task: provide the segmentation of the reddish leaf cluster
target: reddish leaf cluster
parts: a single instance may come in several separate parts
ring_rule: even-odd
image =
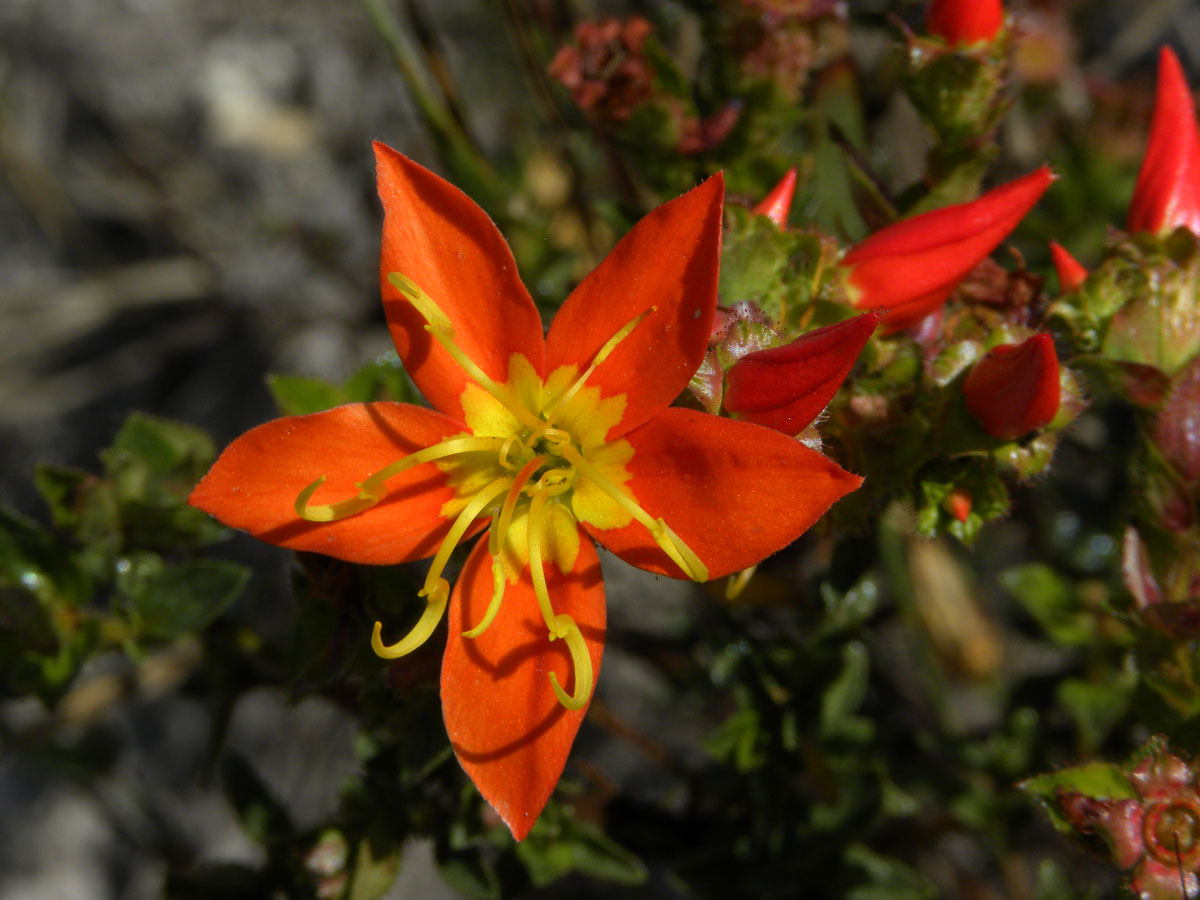
[[[575,28],[576,45],[562,46],[552,60],[548,69],[571,93],[573,101],[583,110],[614,122],[627,120],[636,107],[654,94],[653,71],[644,55],[645,43],[652,30],[651,23],[639,16],[633,16],[623,21],[613,18],[581,22]]]

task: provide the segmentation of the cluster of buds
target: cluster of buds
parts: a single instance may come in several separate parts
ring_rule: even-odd
[[[1130,788],[1119,792],[1130,796],[1093,796],[1059,787],[1053,802],[1068,824],[1082,833],[1099,835],[1106,842],[1116,866],[1127,875],[1129,886],[1136,896],[1145,900],[1191,900],[1200,894],[1200,793],[1195,763],[1191,764],[1171,753],[1164,738],[1154,738],[1131,767],[1122,769],[1115,779],[1120,789],[1124,779]]]
[[[664,146],[683,155],[701,154],[721,145],[736,125],[741,115],[741,103],[727,102],[707,117],[697,115],[686,98],[669,95],[663,88],[655,65],[670,65],[663,55],[655,57],[646,51],[654,29],[647,19],[635,15],[624,20],[608,18],[578,23],[574,31],[575,42],[561,47],[548,65],[548,72],[569,91],[573,102],[600,125],[614,130],[631,129],[631,142],[639,145]],[[630,122],[643,113],[644,122]]]
[[[619,123],[628,119],[636,107],[647,101],[655,92],[653,70],[645,56],[645,44],[652,31],[650,23],[639,15],[623,21],[613,18],[581,22],[574,29],[576,44],[561,47],[550,63],[549,72],[570,91],[572,99],[579,108],[607,122]]]

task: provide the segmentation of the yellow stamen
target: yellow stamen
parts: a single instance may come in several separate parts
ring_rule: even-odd
[[[707,567],[683,540],[678,537],[662,518],[654,519],[625,491],[610,481],[577,450],[567,442],[559,448],[564,459],[607,494],[649,531],[656,542],[671,559],[692,580],[702,582],[708,579]]]
[[[502,551],[516,506],[522,492],[529,480],[539,467],[549,461],[546,456],[540,454],[531,459],[514,477],[496,523],[491,530],[489,537],[489,552],[496,558]]]
[[[449,594],[448,589],[436,591],[429,599],[419,621],[404,638],[392,645],[385,645],[382,640],[382,622],[375,621],[371,641],[372,648],[377,655],[386,659],[396,659],[413,651],[422,645],[434,631],[445,610]]]
[[[758,565],[753,565],[730,576],[726,584],[725,597],[726,600],[734,600],[741,594],[752,578],[756,571]]]
[[[421,596],[431,596],[440,584],[447,583],[441,576],[452,552],[467,530],[484,509],[509,487],[508,478],[500,478],[493,481],[477,493],[468,505],[463,508],[441,544],[431,564]]]
[[[502,604],[506,586],[507,578],[503,568],[503,564],[498,556],[492,556],[492,570],[494,586],[493,595],[482,619],[475,627],[462,633],[465,638],[476,638],[483,634],[494,620]]]
[[[326,480],[326,476],[322,476],[299,493],[294,505],[297,515],[306,520],[316,522],[338,521],[369,509],[381,500],[387,494],[386,480],[406,470],[430,461],[464,453],[496,451],[505,443],[502,438],[462,436],[451,438],[400,459],[371,475],[357,487],[361,488],[358,496],[328,504],[311,506],[308,501]]]
[[[528,551],[532,582],[537,602],[552,641],[558,636],[555,616],[548,593],[544,569],[541,538],[545,519],[545,505],[548,495],[546,491],[539,491],[534,494],[527,516],[528,536]]]
[[[590,656],[586,643],[578,626],[568,614],[560,614],[555,619],[556,633],[551,636],[564,638],[572,661],[574,676],[574,689],[572,695],[567,695],[560,685],[556,673],[552,671],[549,676],[552,688],[558,701],[568,710],[577,710],[583,708],[589,700],[592,692],[594,678]]]
[[[495,399],[527,427],[538,428],[542,423],[534,414],[514,399],[508,389],[491,378],[454,342],[455,332],[449,319],[423,290],[410,279],[400,273],[388,273],[388,281],[407,298],[427,322],[426,329],[464,370],[471,379]]]
[[[597,352],[589,366],[564,393],[559,396],[545,416],[545,428],[551,424],[558,413],[566,404],[585,384],[588,379],[616,348],[622,342],[650,315],[658,309],[652,306],[622,326]]]

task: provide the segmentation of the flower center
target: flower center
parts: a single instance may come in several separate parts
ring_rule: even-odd
[[[1200,812],[1193,804],[1185,802],[1157,803],[1146,812],[1143,821],[1143,841],[1148,851],[1157,861],[1166,865],[1175,866],[1181,861],[1189,864],[1200,849]]]
[[[395,272],[387,278],[426,319],[426,329],[470,377],[461,400],[469,430],[397,460],[364,479],[357,496],[320,506],[309,502],[326,479],[320,478],[298,494],[294,510],[303,519],[319,522],[334,521],[366,511],[387,496],[387,480],[417,465],[433,463],[443,470],[454,494],[441,513],[454,521],[434,556],[420,594],[428,601],[419,621],[405,637],[391,646],[382,643],[382,623],[375,622],[371,645],[378,655],[392,660],[413,651],[428,639],[444,612],[451,589],[443,574],[451,554],[477,520],[490,518],[488,550],[492,558],[493,596],[481,621],[463,634],[470,639],[482,635],[499,614],[507,583],[516,581],[526,565],[550,641],[564,639],[572,660],[575,685],[568,695],[553,672],[549,676],[557,700],[568,709],[580,709],[589,701],[593,685],[591,658],[579,628],[570,615],[555,613],[547,588],[545,565],[550,560],[564,573],[572,571],[579,549],[579,521],[604,529],[623,527],[636,520],[690,579],[706,581],[707,567],[661,518],[655,519],[640,506],[624,483],[630,478],[624,467],[634,452],[626,440],[606,441],[607,431],[620,420],[625,404],[624,396],[601,398],[599,389],[586,384],[599,365],[653,312],[653,307],[627,323],[604,344],[581,374],[575,366],[563,366],[543,380],[522,354],[511,357],[507,382],[495,382],[457,346],[449,318],[413,281]]]

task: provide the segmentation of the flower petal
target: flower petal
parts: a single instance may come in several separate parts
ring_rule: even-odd
[[[714,578],[744,569],[793,542],[828,510],[838,499],[857,488],[863,479],[840,468],[836,463],[786,435],[761,426],[672,407],[624,437],[634,448],[633,458],[625,465],[631,477],[625,485],[650,516],[661,518],[695,552]],[[596,540],[628,562],[649,571],[684,577],[642,526],[636,523],[607,531],[584,525]]]
[[[457,758],[472,781],[520,841],[527,835],[556,785],[587,707],[572,712],[560,705],[551,688],[548,674],[555,671],[563,688],[570,693],[573,683],[571,660],[563,640],[550,641],[534,594],[528,566],[517,583],[508,584],[498,616],[478,638],[465,638],[462,633],[480,623],[493,595],[493,578],[486,540],[480,540],[472,551],[454,589],[449,612],[449,636],[442,664],[441,691],[444,721]],[[583,538],[573,570],[564,575],[553,565],[546,565],[547,588],[556,613],[571,615],[582,632],[591,659],[593,676],[599,673],[605,634],[605,598],[599,560],[592,542]]]
[[[545,353],[541,317],[519,277],[511,250],[488,215],[458,188],[383,144],[375,142],[378,190],[385,212],[380,267],[384,309],[393,339],[408,372],[432,406],[456,418],[463,418],[460,398],[468,380],[463,368],[425,331],[425,320],[388,279],[389,273],[401,273],[421,288],[450,320],[457,344],[491,379],[507,381],[510,356],[522,353],[541,375]]]
[[[227,526],[244,530],[262,540],[291,549],[316,552],[357,563],[390,564],[432,555],[450,523],[439,514],[443,504],[453,496],[441,471],[431,464],[421,465],[388,480],[389,494],[372,509],[336,522],[316,523],[300,519],[293,508],[299,493],[320,477],[328,478],[311,500],[316,505],[356,496],[358,482],[392,462],[463,430],[462,425],[436,412],[408,404],[382,402],[346,405],[316,414],[272,420],[245,433],[228,446],[189,497],[189,503],[212,514]]]
[[[859,355],[879,323],[882,313],[875,311],[805,333],[788,344],[751,353],[739,360],[727,373],[728,387],[724,396],[724,407],[739,419],[768,427],[789,434],[796,434],[804,430],[828,404],[851,370]]]
[[[1160,49],[1156,95],[1147,148],[1131,200],[1127,222],[1129,232],[1148,232],[1161,234],[1183,226],[1200,235],[1200,130],[1197,125],[1194,100],[1177,57],[1168,46]]]
[[[547,341],[547,372],[569,363],[585,369],[602,346],[624,326],[651,308],[655,309],[619,345],[588,380],[606,397],[626,393],[628,402],[621,422],[608,433],[613,440],[659,412],[684,390],[706,352],[716,301],[724,190],[723,177],[718,173],[687,193],[656,208],[642,219],[569,296],[551,324]]]

